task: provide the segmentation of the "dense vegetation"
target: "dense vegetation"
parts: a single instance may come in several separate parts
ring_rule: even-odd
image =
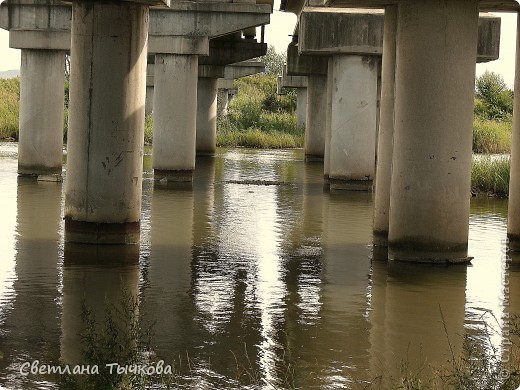
[[[235,84],[239,92],[231,103],[228,115],[218,120],[217,144],[221,146],[239,146],[273,148],[303,147],[304,129],[297,129],[295,112],[296,108],[296,95],[294,91],[290,91],[285,95],[277,95],[276,88],[276,76],[262,74],[236,80]]]

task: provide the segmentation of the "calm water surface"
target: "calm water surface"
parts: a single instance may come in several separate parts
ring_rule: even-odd
[[[262,388],[284,387],[292,381],[299,388],[357,388],[381,375],[398,375],[402,359],[418,366],[445,362],[449,355],[448,338],[454,350],[460,350],[464,334],[484,339],[489,332],[492,345],[500,351],[506,339],[501,330],[507,313],[520,313],[520,269],[504,269],[507,201],[492,199],[472,199],[469,252],[474,258],[472,266],[436,267],[385,262],[386,252],[372,249],[372,193],[328,193],[323,190],[321,164],[303,164],[302,150],[280,151],[220,149],[215,158],[199,159],[192,188],[173,188],[163,185],[154,185],[150,155],[145,155],[144,166],[141,246],[136,248],[81,246],[64,243],[62,183],[43,183],[17,177],[17,144],[0,142],[0,194],[2,209],[0,240],[0,388],[56,388],[53,376],[19,374],[22,363],[38,360],[43,364],[82,362],[81,309],[83,302],[98,314],[129,293],[139,298],[139,317],[154,325],[152,343],[156,360],[189,362],[189,375],[185,379],[186,388],[246,387],[237,377],[244,368]],[[509,284],[509,301],[502,301],[504,285]]]

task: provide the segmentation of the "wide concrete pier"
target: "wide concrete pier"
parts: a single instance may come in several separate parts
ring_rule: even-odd
[[[434,0],[415,1],[411,0],[401,0],[398,7],[398,26],[397,30],[395,120],[390,203],[389,236],[389,258],[393,260],[435,262],[468,262],[467,252],[470,193],[470,172],[472,153],[472,135],[475,62],[477,56],[478,0],[460,0],[445,2]]]
[[[67,179],[65,185],[65,224],[67,241],[94,243],[131,243],[139,241],[142,185],[142,169],[148,18],[148,6],[125,1],[105,3],[94,1],[74,1],[73,6],[73,16],[71,50],[71,85],[68,144]]]

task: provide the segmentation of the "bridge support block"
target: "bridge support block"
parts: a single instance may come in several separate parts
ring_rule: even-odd
[[[196,147],[197,155],[214,155],[216,151],[217,112],[217,97],[218,87],[217,78],[209,78],[201,77],[198,79],[197,92],[197,102]]]
[[[468,227],[470,200],[470,173],[472,154],[472,134],[475,64],[477,53],[478,11],[478,0],[455,0],[448,2],[437,0],[403,0],[399,2],[397,35],[394,140],[391,186],[389,232],[389,259],[401,261],[443,263],[467,262]]]
[[[377,110],[377,62],[375,57],[355,55],[335,55],[329,60],[333,64],[330,68],[332,72],[329,76],[329,91],[331,105],[330,134],[326,140],[328,144],[326,159],[328,167],[329,188],[359,191],[371,191],[375,168],[376,126]]]
[[[508,243],[508,249],[512,251],[520,251],[520,161],[520,96],[516,93],[514,101],[514,113],[513,122],[512,141],[511,162],[509,196],[508,209],[508,225],[507,229]],[[515,90],[520,92],[520,17],[517,15],[516,67],[515,72]]]
[[[71,88],[68,142],[68,157],[65,187],[65,239],[70,242],[101,244],[126,244],[138,241],[141,209],[145,95],[148,19],[148,6],[125,2],[74,1],[71,48]]]
[[[327,97],[327,75],[311,74],[308,76],[307,97],[307,103],[305,141],[305,147],[304,149],[306,161],[322,160],[325,152],[325,135],[326,119]]]
[[[195,167],[196,147],[197,88],[198,66],[198,55],[170,54],[156,54],[155,67],[155,73],[153,143],[153,160],[154,176],[156,180],[181,181],[191,181],[193,171]]]
[[[21,58],[20,109],[19,117],[18,172],[21,176],[60,175],[62,170],[64,101],[64,80],[65,52],[58,50],[44,50],[22,49]]]

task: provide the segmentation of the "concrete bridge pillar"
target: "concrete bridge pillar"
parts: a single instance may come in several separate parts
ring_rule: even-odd
[[[65,52],[58,50],[48,50],[22,49],[21,56],[20,103],[19,122],[19,142],[18,173],[25,176],[54,175],[61,175],[62,165],[64,102],[64,88]]]
[[[470,172],[472,153],[472,133],[475,63],[477,55],[478,0],[456,0],[447,2],[438,0],[403,0],[399,2],[397,34],[394,145],[391,184],[389,232],[389,256],[391,260],[430,262],[467,262],[468,223],[470,200]]]
[[[309,161],[322,159],[325,151],[325,133],[326,123],[327,101],[327,76],[320,74],[311,74],[308,76],[307,99],[307,112],[306,119],[305,144],[305,159]]]
[[[520,96],[515,93],[512,139],[510,178],[508,210],[508,221],[507,234],[509,241],[508,248],[513,251],[520,251]],[[516,58],[515,80],[514,91],[520,91],[520,17],[518,13],[517,16]]]
[[[209,78],[201,77],[198,79],[197,94],[197,120],[196,145],[197,155],[213,155],[216,151],[217,112],[217,104],[218,82],[218,78]]]
[[[331,68],[332,74],[329,74],[330,86],[329,90],[331,107],[330,128],[330,135],[326,140],[328,154],[324,157],[327,161],[329,182],[331,189],[364,190],[371,190],[375,171],[376,124],[377,112],[377,62],[375,57],[354,55],[335,55],[329,60],[332,64]]]
[[[139,240],[141,204],[143,143],[148,19],[148,6],[127,2],[73,1],[71,55],[71,87],[69,124],[67,173],[65,189],[65,224],[67,241],[93,243],[131,243]]]
[[[307,105],[307,88],[296,88],[297,98],[297,105],[296,109],[297,123],[297,127],[300,128],[305,129],[306,125]]]
[[[154,137],[153,160],[154,175],[156,180],[165,178],[169,181],[192,181],[193,171],[195,167],[197,102],[198,55],[171,54],[156,54],[155,67],[154,120],[153,139]]]
[[[377,162],[375,182],[374,217],[373,229],[374,231],[374,244],[387,246],[389,219],[390,193],[391,172],[393,144],[394,122],[395,76],[397,18],[397,6],[388,6],[385,8],[384,25],[383,48],[381,83],[381,94],[380,115],[377,150]]]

